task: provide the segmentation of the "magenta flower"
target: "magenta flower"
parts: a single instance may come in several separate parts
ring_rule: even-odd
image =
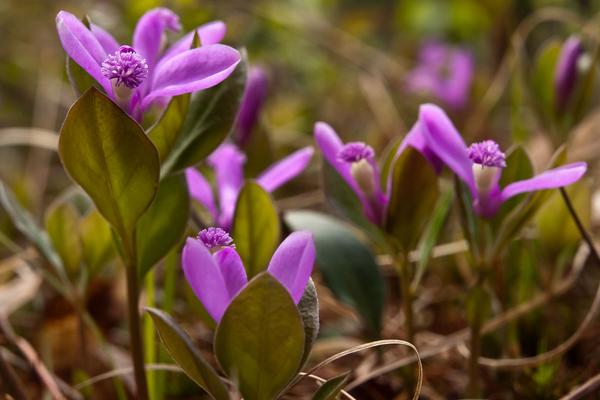
[[[180,31],[179,17],[167,8],[155,8],[144,14],[139,20],[135,29],[131,46],[119,45],[111,35],[100,27],[93,25],[89,29],[71,13],[60,11],[56,18],[57,31],[63,47],[67,54],[103,87],[106,93],[138,120],[147,109],[154,104],[164,105],[174,96],[203,90],[218,84],[231,74],[240,60],[240,53],[232,48],[218,43],[225,34],[225,25],[219,21],[206,24],[189,33],[163,51],[167,31]],[[195,31],[199,36],[202,47],[191,49]]]
[[[435,96],[452,108],[459,109],[463,107],[468,100],[474,72],[473,58],[470,51],[464,48],[456,47],[437,41],[429,41],[422,46],[419,53],[417,66],[409,73],[406,79],[407,90],[417,93],[425,93]]]
[[[372,147],[362,142],[351,142],[344,144],[332,127],[323,122],[316,122],[314,130],[315,139],[325,159],[353,190],[362,204],[365,215],[374,224],[383,225],[391,190],[391,175],[388,179],[385,190],[381,188],[379,167],[375,161],[375,153]],[[428,147],[421,132],[420,125],[416,124],[403,140],[396,153],[395,159],[409,146],[414,148],[423,154],[431,163],[438,173],[444,165]]]
[[[182,263],[185,276],[194,293],[214,320],[218,323],[232,300],[246,285],[248,281],[245,269],[239,255],[234,248],[232,239],[227,232],[219,228],[209,228],[200,232],[197,238],[188,238],[184,247],[182,257]],[[267,271],[279,281],[288,291],[291,297],[296,304],[300,301],[313,269],[315,257],[315,249],[312,234],[305,231],[299,231],[291,234],[282,242],[271,258]]]
[[[193,168],[186,169],[186,176],[190,195],[204,206],[211,215],[215,224],[224,229],[229,230],[232,224],[238,195],[244,183],[244,173],[243,169],[246,159],[245,155],[234,145],[230,143],[224,143],[211,154],[207,160],[209,165],[214,170],[218,197],[218,206],[213,195],[213,191],[210,184],[200,172]],[[304,171],[312,157],[313,147],[306,147],[295,152],[274,164],[260,174],[256,181],[260,185],[268,192],[272,192]]]
[[[473,200],[474,209],[481,216],[487,218],[493,217],[503,203],[516,195],[535,191],[562,187],[575,183],[584,175],[587,169],[586,163],[580,162],[570,164],[546,171],[529,179],[514,182],[501,189],[499,185],[502,170],[506,165],[505,155],[496,143],[490,140],[466,146],[462,138],[448,117],[441,108],[430,104],[421,105],[419,117],[420,133],[429,150],[446,165],[469,187]]]
[[[561,49],[555,72],[554,80],[555,94],[555,106],[557,111],[563,111],[571,96],[577,80],[578,72],[578,62],[584,53],[584,49],[581,40],[575,36],[570,36],[565,42]]]
[[[236,141],[240,146],[244,146],[247,142],[252,131],[259,119],[261,109],[266,98],[267,92],[267,77],[263,69],[259,67],[252,67],[249,72],[247,82],[241,105],[236,120]]]

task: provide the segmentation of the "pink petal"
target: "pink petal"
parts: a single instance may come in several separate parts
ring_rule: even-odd
[[[274,276],[281,283],[286,287],[296,304],[300,301],[312,271],[315,259],[315,249],[313,237],[311,233],[306,231],[297,231],[288,236],[281,244],[275,252],[268,267],[268,272]]]
[[[577,162],[546,171],[532,178],[515,182],[508,185],[501,191],[501,200],[504,201],[519,194],[534,191],[557,188],[567,186],[576,182],[587,172],[587,164],[584,162]]]
[[[261,174],[257,179],[257,183],[261,185],[266,191],[271,192],[303,172],[311,160],[314,150],[312,147],[306,147],[295,152],[274,164]]]
[[[160,64],[156,69],[150,91],[147,96],[143,99],[141,107],[145,109],[158,97],[172,97],[177,95],[199,91],[217,85],[229,76],[240,61],[240,55],[238,51],[225,45],[215,44],[185,51]]]
[[[216,221],[218,217],[218,212],[214,200],[212,188],[210,184],[199,171],[194,168],[187,168],[185,172],[189,192],[191,197],[201,203],[210,213],[214,221]]]

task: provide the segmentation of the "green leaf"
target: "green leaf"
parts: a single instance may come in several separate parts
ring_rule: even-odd
[[[79,220],[79,214],[75,206],[67,202],[59,202],[51,205],[46,214],[45,221],[45,225],[52,244],[58,253],[67,271],[71,275],[76,274],[79,269],[82,258],[82,245],[78,234]]]
[[[406,255],[415,247],[429,219],[430,214],[436,203],[438,196],[437,175],[428,161],[416,150],[410,147],[402,152],[392,167],[392,179],[391,192],[386,221],[386,230],[392,235],[392,239]]]
[[[337,376],[326,381],[315,393],[312,399],[315,400],[334,400],[338,398],[338,396],[348,381],[350,375],[350,371],[345,373]]]
[[[163,163],[161,174],[163,176],[197,164],[214,151],[230,132],[239,108],[245,85],[247,72],[247,58],[244,50],[242,53],[242,58],[235,70],[227,79],[215,87],[195,93],[192,98],[181,132],[172,145],[172,150]]]
[[[443,228],[451,207],[454,197],[454,190],[449,189],[439,198],[428,224],[420,240],[418,248],[419,258],[415,274],[412,285],[412,291],[416,290],[431,258],[433,248],[437,242],[440,234]]]
[[[161,162],[165,160],[168,155],[171,151],[176,141],[180,134],[183,123],[188,110],[191,96],[189,93],[173,98],[159,120],[148,130],[148,136],[154,144],[156,146]]]
[[[255,277],[233,300],[225,312],[216,331],[214,344],[216,356],[222,368],[232,380],[238,382],[240,392],[245,400],[255,400],[274,399],[297,373],[303,355],[304,335],[301,318],[295,304],[287,291],[270,273],[264,272]]]
[[[561,49],[561,45],[557,40],[553,39],[546,43],[539,51],[536,56],[531,73],[531,83],[534,96],[534,105],[537,107],[543,118],[549,121],[553,121],[555,117],[555,104],[554,79],[555,69]]]
[[[137,227],[138,265],[140,277],[144,276],[154,265],[166,255],[172,247],[179,243],[185,232],[189,215],[190,203],[186,180],[184,174],[178,174],[164,178],[161,182],[156,197],[150,207],[140,219]]]
[[[338,220],[321,213],[309,211],[293,211],[285,214],[285,220],[288,225],[295,230],[308,230],[312,232],[315,240],[317,264],[326,284],[339,300],[357,310],[363,321],[371,337],[378,337],[381,327],[381,321],[385,297],[385,288],[383,278],[375,261],[375,257],[368,247],[356,238],[355,234]]]
[[[0,182],[0,202],[18,231],[24,235],[41,254],[54,268],[58,275],[66,278],[64,267],[61,259],[52,244],[46,232],[36,223],[31,215],[17,200],[13,192],[2,182]]]
[[[387,243],[383,233],[380,228],[369,221],[365,215],[362,204],[357,196],[352,189],[328,162],[323,162],[322,168],[323,180],[323,187],[327,200],[333,208],[363,231],[372,240],[376,243],[384,245]]]
[[[280,236],[280,229],[277,211],[269,194],[257,183],[250,181],[245,184],[238,196],[232,231],[237,250],[244,264],[249,279],[266,269],[271,258],[279,242]]]
[[[315,285],[311,278],[308,283],[301,299],[297,306],[301,317],[304,329],[305,337],[304,349],[302,358],[301,367],[305,364],[309,357],[312,347],[316,340],[319,332],[319,303]]]
[[[226,387],[221,379],[209,363],[204,360],[199,352],[195,347],[189,337],[176,323],[169,315],[157,309],[151,308],[146,308],[146,310],[152,318],[162,342],[172,358],[184,371],[188,376],[191,379],[208,393],[216,400],[227,400],[230,398]]]
[[[159,166],[158,155],[155,148],[140,126],[106,96],[92,88],[74,103],[69,111],[62,127],[59,142],[59,152],[63,165],[69,174],[86,192],[92,199],[100,212],[115,229],[124,240],[132,240],[136,222],[151,204],[158,186]]]
[[[102,267],[106,265],[115,254],[111,230],[110,226],[97,210],[93,209],[84,217],[80,220],[79,229],[83,250],[83,260],[90,270],[90,275],[97,273]]]

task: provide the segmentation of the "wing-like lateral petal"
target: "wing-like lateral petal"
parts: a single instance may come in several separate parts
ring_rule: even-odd
[[[57,15],[56,22],[57,29],[60,41],[67,55],[79,65],[102,86],[107,93],[112,93],[110,81],[102,74],[101,65],[107,55],[101,44],[93,33],[78,19],[72,14],[65,11],[60,11]]]
[[[587,164],[584,162],[577,162],[546,171],[529,179],[514,182],[506,186],[501,193],[501,200],[504,201],[519,194],[535,191],[549,189],[558,188],[570,185],[576,182],[583,177],[587,170]]]
[[[291,234],[284,240],[275,252],[268,267],[268,272],[276,278],[281,283],[285,286],[296,304],[300,301],[313,269],[315,258],[315,248],[312,234],[306,231],[299,231]]]
[[[218,323],[229,304],[232,298],[230,295],[225,279],[219,266],[215,261],[209,250],[199,240],[192,238],[188,238],[184,247],[182,255],[182,264],[185,277],[195,294],[211,317]]]
[[[194,168],[187,168],[185,172],[188,189],[191,197],[199,202],[209,211],[215,223],[218,217],[218,211],[215,202],[211,185],[201,173]]]
[[[419,114],[419,120],[422,124],[422,133],[428,148],[440,159],[462,180],[469,186],[474,197],[477,193],[472,168],[472,162],[468,156],[467,147],[462,138],[444,111],[439,107],[432,104],[425,104],[421,106]]]
[[[141,106],[144,111],[156,99],[162,97],[171,97],[182,94],[191,93],[212,87],[222,82],[233,72],[240,60],[240,52],[230,47],[219,44],[215,44],[185,51],[160,64],[155,71],[150,91],[143,100]]]
[[[275,190],[304,171],[308,165],[315,150],[311,147],[306,147],[295,152],[272,165],[257,178],[257,183],[263,187],[266,191],[271,192]]]

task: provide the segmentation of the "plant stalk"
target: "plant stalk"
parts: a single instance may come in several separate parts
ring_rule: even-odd
[[[148,391],[145,370],[143,346],[143,339],[141,333],[139,307],[139,289],[137,259],[135,240],[127,243],[124,242],[124,249],[126,260],[127,286],[128,314],[130,341],[130,348],[136,385],[137,397],[138,400],[148,400]],[[135,238],[135,231],[132,237]]]
[[[482,316],[482,308],[480,302],[474,302],[473,317],[473,321],[471,321],[470,332],[470,351],[468,371],[469,382],[468,385],[468,396],[471,398],[477,398],[480,394],[481,389],[480,386],[480,367],[478,362],[481,352],[481,338]]]
[[[399,264],[400,284],[401,288],[402,304],[405,320],[405,330],[406,328],[407,341],[414,344],[414,334],[415,336],[414,327],[413,306],[412,302],[413,298],[410,286],[410,280],[408,268],[408,262],[405,257]]]

